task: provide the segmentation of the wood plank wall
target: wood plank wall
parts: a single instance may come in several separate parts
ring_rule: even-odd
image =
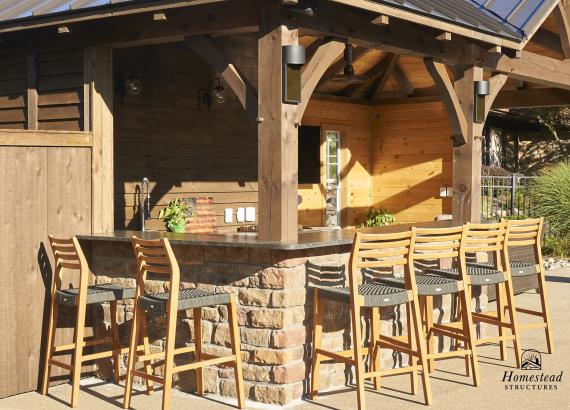
[[[79,131],[84,130],[83,121],[83,54],[82,49],[73,49],[69,50],[43,52],[35,54],[27,54],[23,52],[13,52],[0,54],[0,129],[31,129],[52,130]]]
[[[116,92],[114,105],[115,145],[115,227],[119,229],[140,229],[136,192],[143,177],[147,177],[151,182],[152,219],[146,222],[149,229],[164,229],[164,224],[156,218],[161,208],[178,195],[185,197],[214,196],[216,214],[221,230],[235,229],[235,211],[236,207],[257,206],[257,125],[249,122],[245,112],[231,90],[226,85],[226,103],[215,104],[209,109],[200,105],[200,97],[216,76],[208,64],[190,51],[185,45],[177,43],[115,50],[114,59],[115,77],[120,82],[127,72],[132,72],[143,81],[143,92],[136,96]],[[248,36],[237,36],[232,41],[237,43],[222,45],[253,82],[252,70],[256,69],[256,64],[255,47],[242,47],[250,40]],[[226,207],[234,208],[234,225],[223,224],[223,212]]]
[[[91,186],[90,173],[91,147],[0,146],[0,301],[0,328],[2,332],[0,355],[0,398],[36,389],[42,361],[48,311],[49,307],[45,298],[51,279],[51,254],[47,240],[47,235],[67,236],[91,231]],[[66,333],[68,342],[72,332],[62,332],[59,337]],[[58,372],[55,368],[53,375],[57,376]],[[48,256],[46,260],[45,248]]]
[[[438,102],[419,103],[375,106],[373,110],[373,118],[374,134],[371,146],[373,178],[373,200],[375,207],[383,207],[395,213],[398,222],[409,222],[432,221],[441,213],[450,214],[452,205],[451,198],[439,198],[440,187],[452,185],[452,152],[451,131],[447,113],[442,103]]]
[[[372,187],[370,145],[372,134],[371,107],[366,105],[350,104],[312,99],[309,103],[302,122],[306,125],[320,126],[324,129],[337,130],[343,131],[346,141],[341,141],[341,176],[342,180],[341,187],[344,197],[343,226],[353,226],[362,222],[365,215],[372,203]],[[308,226],[321,226],[324,204],[322,190],[318,185],[300,185],[299,194],[303,197],[303,201],[299,206],[299,223]]]

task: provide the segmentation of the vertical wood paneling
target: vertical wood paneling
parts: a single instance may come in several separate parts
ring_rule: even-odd
[[[4,302],[0,306],[0,338],[3,348],[0,352],[0,398],[36,389],[42,354],[43,320],[45,313],[44,298],[49,279],[43,275],[47,272],[40,269],[39,256],[41,246],[47,247],[47,234],[63,236],[91,232],[91,208],[90,148],[30,147],[1,146],[0,151],[0,249],[0,270],[2,277],[0,284],[0,296]],[[70,332],[60,332],[59,338],[66,336],[69,342]]]

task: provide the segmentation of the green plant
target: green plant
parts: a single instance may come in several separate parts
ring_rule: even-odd
[[[366,219],[359,227],[376,227],[383,226],[391,224],[395,222],[395,218],[394,214],[382,208],[381,209],[371,208],[370,209],[367,214]]]
[[[538,216],[542,216],[548,221],[553,234],[559,238],[568,237],[570,234],[570,162],[562,162],[557,165],[543,171],[535,181],[531,191],[531,195],[534,213]]]
[[[542,248],[542,254],[549,256],[556,256],[562,258],[566,258],[570,257],[570,238],[566,237],[546,236]]]
[[[186,220],[185,213],[189,207],[180,199],[182,198],[178,197],[170,202],[167,207],[163,208],[159,213],[159,218],[164,220],[167,230],[171,232],[184,232],[186,224]]]

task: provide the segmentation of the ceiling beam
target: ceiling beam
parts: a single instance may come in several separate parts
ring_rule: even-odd
[[[411,82],[399,63],[394,67],[393,76],[396,80],[400,88],[406,95],[411,96],[415,93],[415,86]]]
[[[328,78],[337,74],[344,68],[345,62],[343,58],[341,58],[329,67],[324,74],[318,83],[317,87],[319,87],[328,80]],[[362,47],[355,47],[353,55],[354,60],[353,63],[355,63],[364,55],[370,51],[369,49]]]
[[[365,92],[365,98],[373,100],[377,94],[381,92],[394,70],[397,64],[400,55],[389,53],[380,61],[386,60],[384,70],[381,74],[374,79],[368,88]]]
[[[246,111],[250,120],[256,123],[258,116],[258,95],[256,89],[231,61],[211,38],[202,35],[186,37],[185,41],[187,46],[210,64],[213,68],[225,81],[235,94]]]
[[[560,42],[563,54],[565,59],[570,59],[570,28],[568,12],[568,6],[565,2],[561,1],[558,5],[553,11],[553,15],[556,21],[559,32],[560,38]]]
[[[301,76],[301,102],[298,106],[297,117],[297,122],[300,122],[310,99],[320,80],[330,67],[342,54],[345,47],[344,43],[334,40],[323,44],[317,49],[314,55],[304,67]]]
[[[494,109],[511,108],[553,107],[570,105],[570,91],[553,88],[526,88],[528,89],[510,90],[505,90],[499,93],[492,106]]]
[[[520,52],[520,58],[512,58],[504,54],[491,53],[479,44],[457,36],[443,46],[437,39],[434,31],[399,20],[394,20],[387,29],[370,24],[367,17],[353,12],[347,7],[342,8],[323,4],[319,9],[319,19],[311,19],[296,15],[294,20],[287,13],[282,16],[289,24],[305,27],[305,32],[324,35],[345,37],[355,45],[423,58],[431,58],[449,65],[477,65],[487,70],[507,74],[512,78],[558,88],[570,89],[570,62],[566,62],[525,51]]]

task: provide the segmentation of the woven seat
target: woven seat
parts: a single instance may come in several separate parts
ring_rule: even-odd
[[[459,279],[447,277],[441,275],[429,274],[418,274],[416,277],[416,283],[418,291],[418,295],[423,296],[433,296],[449,294],[454,294],[459,292]],[[403,288],[405,284],[403,278],[383,278],[379,281],[387,285],[401,287]]]
[[[476,286],[498,284],[506,281],[504,273],[490,268],[467,265],[467,272],[469,275],[471,284]],[[434,274],[453,279],[458,277],[458,270],[455,268],[451,269],[430,269],[426,270],[426,274]]]
[[[511,273],[512,277],[520,277],[538,274],[536,267],[536,265],[528,262],[520,261],[510,261]],[[493,262],[484,262],[482,263],[467,263],[468,267],[480,268],[487,269],[493,269]]]
[[[179,292],[178,310],[185,310],[210,306],[228,304],[230,303],[230,294],[226,293],[213,293],[207,292],[197,289],[184,289]],[[141,296],[139,301],[141,308],[155,314],[166,314],[169,296],[169,293],[160,293],[158,294],[148,294]]]
[[[91,304],[108,302],[134,298],[135,296],[135,288],[128,288],[112,284],[103,284],[97,285],[89,286],[87,290],[87,297],[86,304]],[[64,289],[56,291],[57,300],[59,304],[67,306],[77,306],[79,295],[79,288],[72,288],[70,289]]]
[[[403,288],[398,286],[392,286],[380,283],[366,283],[359,286],[359,294],[363,296],[363,307],[377,307],[394,306],[409,302],[407,291]],[[349,303],[350,295],[349,287],[338,287],[311,285],[311,287],[318,289],[321,297],[332,300]]]

